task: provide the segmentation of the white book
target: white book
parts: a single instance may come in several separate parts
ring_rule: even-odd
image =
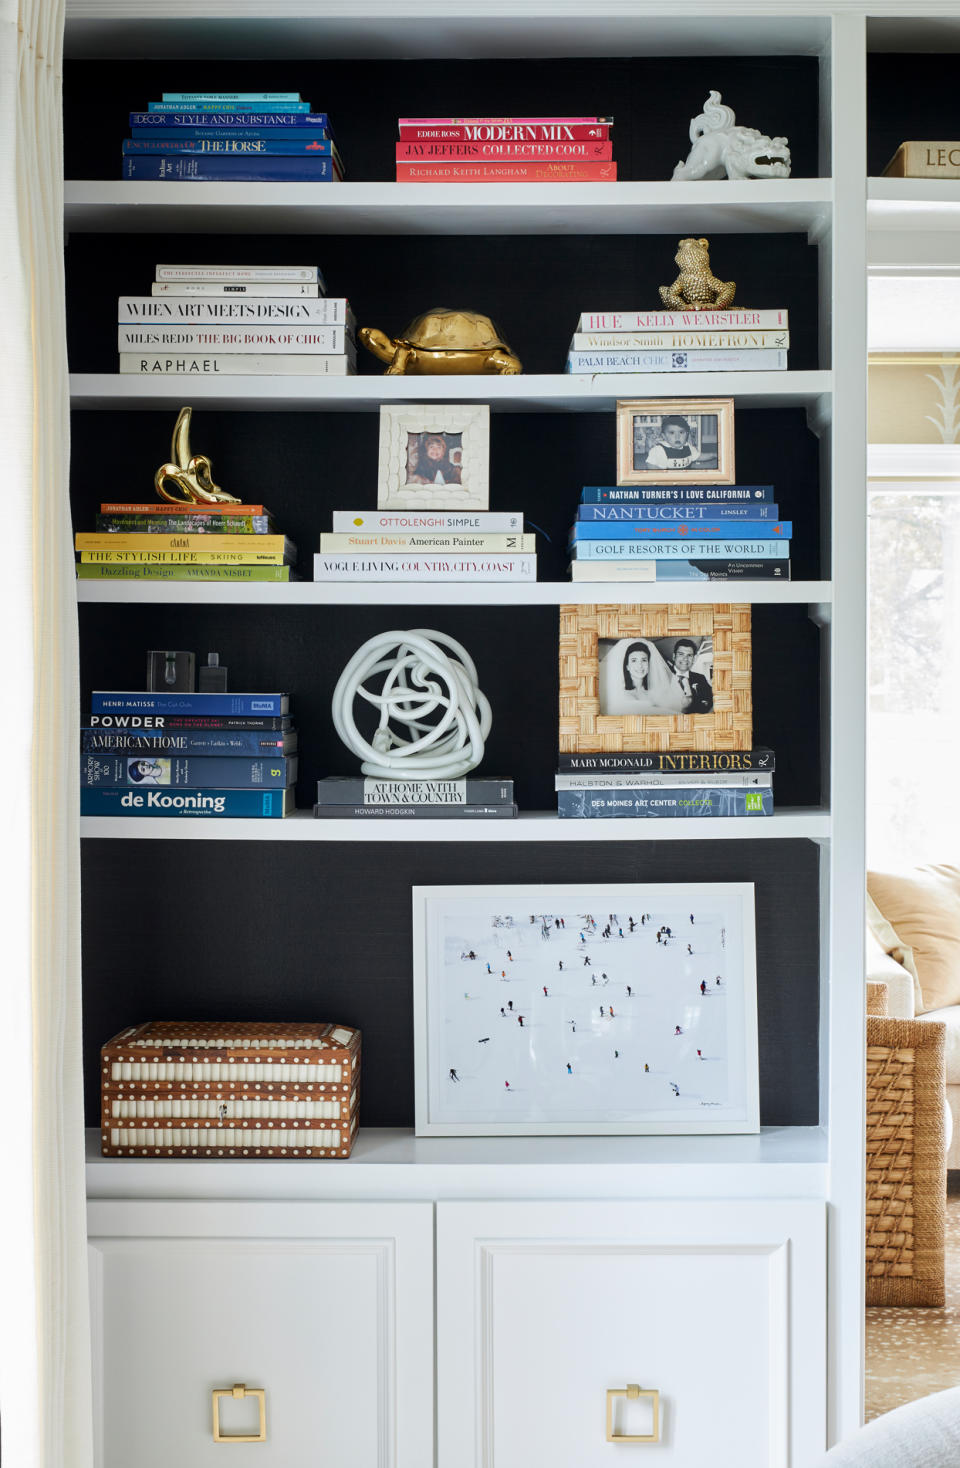
[[[578,332],[572,337],[570,351],[658,349],[724,349],[789,348],[789,332],[784,329],[763,329],[703,328],[699,329],[669,329],[633,332]]]
[[[568,568],[571,581],[585,581],[608,582],[618,581],[647,582],[657,581],[656,562],[649,560],[644,561],[619,561],[615,562],[571,561]]]
[[[247,297],[300,297],[317,298],[320,293],[319,285],[300,282],[275,282],[154,281],[151,286],[151,295],[156,296],[187,296],[196,295],[210,297],[220,296]]]
[[[387,555],[424,552],[430,555],[443,550],[463,554],[471,552],[496,553],[533,553],[536,549],[536,538],[535,534],[501,533],[443,533],[434,531],[386,533],[354,532],[320,533],[320,553],[352,551],[368,555]]]
[[[239,353],[300,355],[344,353],[349,343],[345,326],[264,324],[260,326],[232,325],[130,325],[118,326],[118,350],[122,353],[137,351],[163,352],[172,350],[182,352]]]
[[[197,325],[205,323],[255,325],[263,323],[346,325],[352,333],[354,326],[353,314],[345,298],[316,297],[308,299],[273,298],[235,299],[228,295],[210,298],[195,296],[164,298],[128,296],[119,296],[117,322],[123,324]]]
[[[670,311],[654,309],[639,311],[605,312],[585,312],[581,314],[576,330],[580,332],[602,332],[643,331],[669,329],[697,330],[702,329],[730,329],[787,328],[789,312],[785,309],[754,310],[746,308],[692,311]]]
[[[383,533],[433,530],[443,532],[470,533],[500,533],[523,531],[523,514],[518,512],[480,512],[413,510],[394,511],[379,510],[345,511],[333,511],[333,531],[341,533],[360,531]]]
[[[355,375],[355,358],[349,354],[279,355],[262,356],[257,354],[205,355],[186,352],[178,354],[162,353],[120,353],[118,371],[122,374],[153,375],[177,375],[193,377],[206,377],[248,375],[285,375],[334,376]]]
[[[378,556],[316,553],[313,558],[313,581],[476,581],[536,581],[537,557],[532,554],[439,554],[402,554]]]
[[[157,264],[155,271],[156,281],[270,282],[300,282],[317,283],[325,291],[322,277],[317,266],[267,265],[255,265]]]
[[[717,772],[691,771],[676,773],[622,771],[601,773],[580,771],[556,774],[555,779],[555,790],[588,789],[620,789],[650,787],[669,788],[683,788],[708,786],[746,788],[772,788],[773,778],[772,773],[750,772]]]
[[[748,349],[740,350],[704,349],[682,350],[658,349],[638,349],[622,351],[570,352],[567,358],[566,372],[574,374],[616,373],[658,373],[766,371],[787,370],[787,351],[773,349]]]

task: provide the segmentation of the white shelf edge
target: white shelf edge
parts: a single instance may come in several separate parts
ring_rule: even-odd
[[[956,230],[960,221],[960,179],[937,179],[872,177],[867,180],[867,218],[868,230],[876,232],[894,231],[923,233]]]
[[[311,810],[303,809],[284,819],[151,818],[147,817],[81,817],[80,837],[92,839],[302,841],[334,842],[353,841],[405,842],[642,841],[757,839],[829,839],[832,819],[828,810],[803,808],[763,817],[715,817],[680,819],[631,818],[586,820],[560,819],[554,811],[522,812],[515,820],[455,818],[399,820],[395,819],[315,819]]]

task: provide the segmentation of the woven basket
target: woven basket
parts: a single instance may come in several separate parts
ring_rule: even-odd
[[[933,1022],[867,1017],[866,1222],[866,1304],[878,1306],[942,1306],[944,1302],[944,1261],[946,1162],[944,1141],[945,1025]]]

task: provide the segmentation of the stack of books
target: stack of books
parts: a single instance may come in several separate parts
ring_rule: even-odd
[[[297,735],[289,715],[289,696],[284,693],[206,693],[183,691],[97,691],[92,694],[89,723],[81,729],[81,816],[257,817],[278,819],[294,811],[297,768]]]
[[[342,818],[357,819],[371,818],[404,819],[457,818],[503,819],[516,817],[512,779],[473,776],[447,780],[370,778],[362,776],[354,777],[328,776],[318,781],[314,817],[330,819]]]
[[[320,552],[314,555],[314,581],[448,581],[452,582],[537,581],[537,560],[534,534],[523,532],[523,515],[519,512],[404,510],[376,510],[368,511],[333,511],[333,532],[320,534]]]
[[[121,175],[123,179],[190,181],[289,181],[334,182],[343,178],[343,163],[332,136],[327,112],[315,112],[294,93],[256,93],[198,94],[164,93],[161,101],[148,103],[148,111],[129,113],[130,137],[124,140]]]
[[[575,581],[689,581],[791,579],[790,546],[793,521],[780,520],[772,486],[655,485],[640,487],[597,486],[584,488],[569,541],[571,579]]]
[[[80,554],[77,579],[148,579],[230,581],[289,581],[297,578],[293,570],[298,548],[288,537],[278,532],[271,512],[263,504],[195,504],[103,502],[96,518],[96,531],[75,533],[75,548]]]
[[[611,117],[562,117],[516,118],[399,118],[399,141],[396,148],[396,178],[403,182],[609,182],[617,179],[617,164],[612,160]]]
[[[582,312],[570,346],[565,369],[570,374],[768,371],[787,370],[788,312],[784,309],[744,310],[594,312]]]
[[[198,377],[223,375],[350,375],[356,372],[355,319],[346,298],[328,298],[318,266],[251,266],[159,264],[150,295],[118,298],[119,372],[152,375],[174,374]]]
[[[751,751],[662,751],[633,753],[559,754],[559,769],[555,779],[559,817],[596,819],[634,817],[668,818],[773,815],[772,774],[776,763],[773,751],[763,748]]]

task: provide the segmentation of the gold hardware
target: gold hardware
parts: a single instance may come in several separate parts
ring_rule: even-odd
[[[241,1443],[262,1442],[266,1440],[265,1405],[265,1390],[261,1388],[249,1388],[239,1382],[229,1389],[212,1389],[213,1433],[213,1441],[220,1443]],[[257,1397],[259,1413],[259,1430],[257,1434],[223,1434],[220,1429],[219,1398],[228,1396],[238,1399],[251,1396]]]
[[[606,1393],[606,1441],[613,1443],[654,1443],[660,1441],[659,1422],[659,1389],[642,1389],[638,1384],[628,1384],[626,1388],[618,1389],[608,1389]],[[648,1435],[635,1435],[615,1434],[613,1428],[613,1401],[614,1397],[625,1397],[632,1401],[644,1397],[652,1399],[653,1412],[652,1433]]]

